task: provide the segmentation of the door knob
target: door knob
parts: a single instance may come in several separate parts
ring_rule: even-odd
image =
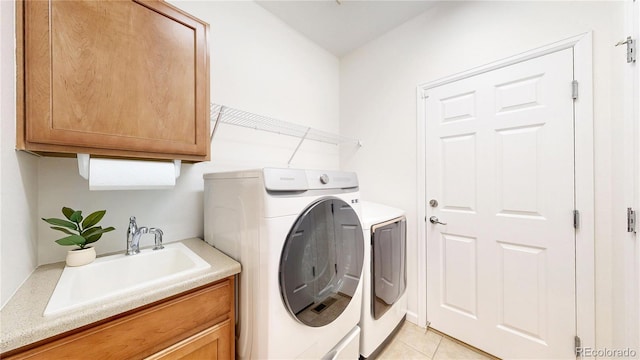
[[[438,218],[435,216],[431,216],[429,219],[429,220],[432,224],[436,224],[447,225],[446,223],[440,222]]]

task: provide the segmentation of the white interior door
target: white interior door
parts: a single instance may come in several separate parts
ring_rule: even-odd
[[[575,292],[575,231],[573,226],[574,194],[574,119],[572,94],[573,66],[573,50],[566,49],[429,89],[426,93],[426,200],[435,199],[439,204],[426,210],[427,218],[434,216],[447,225],[427,223],[427,318],[432,327],[502,358],[573,358],[576,329]]]

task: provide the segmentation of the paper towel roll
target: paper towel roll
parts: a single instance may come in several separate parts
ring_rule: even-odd
[[[89,190],[130,190],[153,189],[169,189],[175,187],[176,177],[176,172],[174,163],[165,162],[130,160],[100,159],[96,159],[92,158],[89,163]]]

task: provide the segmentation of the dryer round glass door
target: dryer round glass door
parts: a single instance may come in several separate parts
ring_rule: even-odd
[[[337,319],[351,301],[355,293],[361,277],[363,262],[364,245],[363,230],[357,215],[353,208],[341,199],[333,198],[324,198],[310,205],[296,221],[289,233],[283,248],[280,261],[279,276],[281,295],[290,313],[299,321],[309,326],[318,327],[326,325]]]

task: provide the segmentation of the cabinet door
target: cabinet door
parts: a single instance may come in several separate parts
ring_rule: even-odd
[[[230,320],[227,320],[219,324],[203,331],[172,346],[147,358],[147,360],[185,360],[192,359],[196,360],[203,359],[223,359],[228,360],[233,358],[232,350],[233,346],[232,341],[234,341]]]
[[[158,1],[100,1],[90,0],[50,1],[26,1],[24,5],[24,63],[25,103],[24,146],[28,151],[72,153],[81,152],[104,155],[131,156],[192,160],[207,160],[209,155],[209,92],[208,25],[168,4]]]

